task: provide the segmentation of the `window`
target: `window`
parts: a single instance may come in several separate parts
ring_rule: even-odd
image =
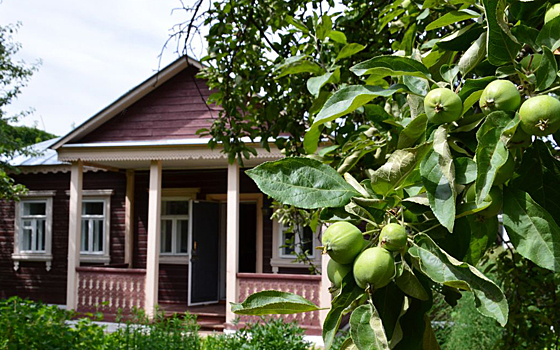
[[[19,268],[20,261],[45,261],[47,271],[51,269],[52,256],[51,252],[52,222],[52,198],[55,194],[55,191],[29,191],[27,195],[22,197],[21,201],[15,203],[14,251],[12,255],[14,262],[14,268],[17,272]]]
[[[82,204],[81,227],[81,237],[80,241],[81,245],[81,254],[103,254],[105,245],[104,239],[105,235],[105,231],[106,211],[105,213],[106,204],[105,200],[83,200]]]
[[[162,201],[161,222],[161,231],[160,252],[162,256],[168,255],[188,255],[189,212],[190,206],[188,200],[170,199],[165,199]]]
[[[23,208],[21,216],[21,224],[22,228],[21,237],[20,252],[39,253],[45,253],[46,233],[47,205],[47,200],[30,200],[21,202]]]
[[[92,263],[110,263],[110,212],[111,197],[115,191],[110,190],[82,190],[82,197],[81,225],[80,248],[80,261]],[[68,196],[70,191],[66,191]]]
[[[274,220],[273,229],[273,246],[272,257],[270,261],[273,273],[278,273],[282,267],[297,268],[299,267],[304,268],[308,267],[304,262],[294,262],[296,251],[301,252],[307,251],[310,254],[309,257],[315,265],[320,265],[321,261],[321,254],[318,253],[315,248],[320,245],[317,235],[313,233],[309,227],[305,227],[296,232],[290,230],[288,225],[284,225]]]
[[[314,247],[314,235],[312,231],[309,227],[298,227],[291,231],[289,225],[280,224],[280,237],[281,241],[279,246],[281,250],[279,255],[283,258],[292,258],[297,252],[302,253],[307,251],[311,259],[315,256]]]

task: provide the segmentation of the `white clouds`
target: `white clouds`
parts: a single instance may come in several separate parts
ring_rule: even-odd
[[[180,5],[179,0],[92,0],[88,1],[64,0],[4,0],[0,5],[0,23],[22,22],[22,26],[15,39],[24,45],[19,56],[27,62],[32,62],[42,58],[43,64],[20,97],[8,110],[14,113],[32,107],[37,111],[25,120],[24,124],[31,125],[37,120],[43,119],[47,130],[60,136],[70,131],[72,122],[78,125],[151,75],[158,66],[158,56],[173,24],[186,20],[184,12],[171,13],[172,9]],[[173,44],[165,53],[163,61],[164,66],[176,58]]]

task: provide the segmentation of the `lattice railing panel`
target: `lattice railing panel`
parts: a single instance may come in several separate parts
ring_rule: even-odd
[[[248,296],[256,292],[267,290],[277,290],[297,294],[311,301],[317,305],[319,304],[321,281],[321,276],[303,275],[271,274],[256,274],[240,273],[237,275],[239,296],[238,297],[239,302],[243,302]],[[321,327],[318,310],[312,312],[308,312],[289,315],[279,315],[274,317],[279,317],[286,321],[297,321],[302,328],[312,328],[316,329]],[[254,322],[260,320],[260,317],[250,316],[241,316],[239,320],[243,323]]]
[[[101,312],[105,314],[115,315],[119,312],[124,315],[130,315],[134,308],[144,308],[144,296],[145,270],[139,269],[77,267],[78,281],[78,286],[77,311],[82,312]]]

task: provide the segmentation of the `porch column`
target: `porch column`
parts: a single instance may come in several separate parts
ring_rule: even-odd
[[[147,256],[146,269],[145,292],[145,310],[148,317],[153,318],[158,299],[159,265],[160,237],[160,222],[161,200],[161,189],[162,163],[159,159],[158,161],[151,161],[150,169],[149,188],[148,228],[147,233]]]
[[[327,271],[327,266],[330,259],[329,254],[322,254],[321,265],[321,281],[319,299],[319,306],[322,310],[319,311],[319,317],[321,325],[323,325],[327,315],[330,310],[331,304],[331,295],[328,288],[332,285],[328,278]]]
[[[227,221],[226,254],[226,323],[231,325],[237,316],[231,311],[231,302],[237,303],[237,283],[236,276],[238,269],[238,250],[239,228],[239,167],[237,162],[228,165],[227,200]]]
[[[133,215],[134,211],[134,188],[135,174],[134,170],[128,169],[126,172],[126,187],[125,210],[125,253],[124,260],[125,264],[128,264],[128,268],[132,268],[133,246],[133,229],[134,219]]]
[[[81,160],[76,161],[71,164],[70,192],[69,215],[68,240],[68,255],[67,278],[67,291],[66,306],[68,310],[75,310],[77,306],[77,297],[78,281],[76,269],[80,264],[80,249],[81,227],[82,187],[83,189],[83,164]]]

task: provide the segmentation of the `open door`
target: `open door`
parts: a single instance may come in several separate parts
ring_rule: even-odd
[[[189,251],[190,255],[188,283],[188,305],[195,305],[213,303],[218,302],[219,298],[219,218],[220,214],[219,209],[219,203],[212,202],[192,201],[190,208],[190,219]]]

